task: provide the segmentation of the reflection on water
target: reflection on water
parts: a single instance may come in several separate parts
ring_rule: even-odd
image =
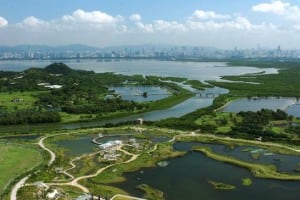
[[[276,111],[277,109],[286,110],[292,105],[296,103],[298,99],[294,98],[280,97],[281,98],[273,97],[270,97],[266,98],[242,98],[234,101],[228,104],[222,111],[227,112],[232,112],[237,113],[241,111],[258,111],[262,109],[268,109]],[[289,113],[293,114],[292,112]]]

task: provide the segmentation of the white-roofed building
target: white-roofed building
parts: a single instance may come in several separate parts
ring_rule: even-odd
[[[116,140],[112,141],[109,141],[103,144],[99,145],[99,148],[102,150],[108,151],[112,151],[116,150],[122,146],[123,142],[120,140]]]

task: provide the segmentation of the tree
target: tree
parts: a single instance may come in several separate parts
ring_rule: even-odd
[[[143,92],[142,96],[145,98],[147,98],[148,95],[147,92]]]

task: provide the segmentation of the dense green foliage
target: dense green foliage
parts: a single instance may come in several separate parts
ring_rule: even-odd
[[[271,120],[287,120],[288,116],[284,111],[278,110],[276,112],[271,110],[262,109],[261,111],[253,112],[250,111],[237,113],[239,114],[238,115],[242,117],[242,121],[237,123],[235,127],[233,128],[233,132],[251,134],[249,135],[254,135],[268,137],[286,138],[288,136],[281,134],[277,134],[269,130],[265,130],[265,126],[269,124]]]
[[[129,76],[110,73],[95,73],[91,71],[74,70],[62,63],[55,63],[43,68],[30,68],[21,73],[15,72],[0,72],[0,91],[3,95],[0,99],[0,124],[14,124],[29,123],[56,122],[60,120],[57,116],[57,112],[60,112],[64,122],[68,119],[77,119],[82,120],[81,115],[90,115],[89,121],[96,118],[103,118],[148,111],[166,108],[185,100],[191,96],[191,94],[174,83],[170,82],[161,81],[159,77],[150,76],[146,77],[139,75]],[[166,89],[172,94],[167,98],[152,102],[136,103],[137,102],[123,100],[112,91],[108,90],[112,86],[121,86],[123,85],[153,85],[162,87]],[[33,119],[34,112],[39,116],[39,120]],[[148,94],[144,92],[142,95],[146,98]],[[41,110],[47,111],[41,113],[37,113]],[[49,119],[45,116],[49,113]],[[21,118],[19,119],[12,119],[15,117]]]
[[[9,112],[3,113],[0,115],[0,124],[3,125],[14,125],[19,124],[38,123],[47,123],[60,122],[61,118],[58,112],[50,111],[45,111],[27,110],[23,110],[19,111],[10,113]]]

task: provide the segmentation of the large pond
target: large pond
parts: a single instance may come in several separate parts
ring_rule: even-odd
[[[109,90],[112,90],[116,93],[114,94],[120,95],[122,99],[132,101],[139,102],[143,102],[154,101],[162,99],[167,97],[170,96],[170,92],[163,88],[155,86],[126,86],[122,87],[110,87]],[[145,96],[142,94],[146,93],[146,95]]]
[[[118,140],[127,141],[132,138],[135,138],[136,133],[138,132],[132,132],[122,133],[115,132],[111,134],[103,134],[103,137],[98,137],[98,139],[96,134],[88,135],[84,135],[75,137],[59,139],[59,135],[57,140],[53,142],[53,143],[60,148],[64,149],[66,154],[73,156],[79,156],[79,155],[91,153],[96,151],[99,150],[97,144],[93,143],[93,139],[97,138],[96,139],[96,142],[101,143],[105,143],[112,140]],[[152,134],[154,133],[145,132],[145,138],[146,138],[154,143],[165,142],[171,139],[172,138],[165,136]],[[138,141],[141,139],[137,139]]]
[[[174,144],[174,149],[180,151],[187,151],[192,150],[192,146],[202,146],[211,148],[212,151],[219,154],[228,156],[232,157],[248,162],[254,163],[258,163],[272,165],[276,166],[277,170],[281,172],[292,174],[300,174],[300,172],[295,172],[300,169],[300,156],[281,154],[271,152],[266,149],[253,146],[239,146],[229,147],[225,145],[219,144],[211,144],[196,142],[178,142]]]
[[[228,112],[232,112],[237,113],[241,111],[256,111],[260,110],[264,108],[265,109],[275,110],[279,109],[289,112],[287,113],[296,117],[300,117],[300,107],[297,102],[297,98],[291,98],[279,97],[281,98],[275,97],[265,97],[263,98],[242,98],[231,102],[221,111]]]
[[[272,73],[277,73],[277,69],[271,68],[265,69],[261,69],[253,67],[232,67],[223,62],[184,62],[149,60],[111,60],[110,62],[106,62],[102,60],[93,59],[89,60],[82,60],[79,62],[76,60],[59,60],[55,62],[63,62],[75,69],[88,70],[92,70],[96,72],[113,72],[122,74],[131,75],[137,74],[158,76],[169,77],[180,77],[199,80],[203,81],[208,80],[219,80],[220,76],[233,75],[238,75],[252,73],[264,72],[269,74]],[[37,60],[29,61],[0,61],[0,70],[21,71],[28,68],[33,67],[44,67],[56,61],[41,61]]]
[[[285,199],[292,200],[296,200],[300,199],[300,192],[299,194],[300,185],[300,181],[280,181],[255,178],[248,170],[232,165],[216,161],[207,157],[200,153],[196,152],[191,152],[184,156],[168,160],[169,164],[165,167],[144,168],[139,171],[125,174],[127,181],[116,185],[134,195],[141,196],[141,191],[135,188],[137,185],[145,183],[164,192],[165,196],[167,200],[179,200],[183,199],[196,200],[202,199],[221,200],[242,200],[265,199],[280,200]],[[237,189],[229,191],[222,191],[214,189],[208,182],[210,180],[235,185]],[[250,186],[243,186],[241,180],[245,178],[251,178],[254,183]]]
[[[93,138],[97,136],[93,135],[86,135],[84,136],[74,137],[56,141],[53,143],[56,145],[60,148],[61,148],[65,150],[66,154],[73,156],[78,156],[83,154],[87,154],[93,152],[94,152],[97,150],[97,146],[92,143]]]

